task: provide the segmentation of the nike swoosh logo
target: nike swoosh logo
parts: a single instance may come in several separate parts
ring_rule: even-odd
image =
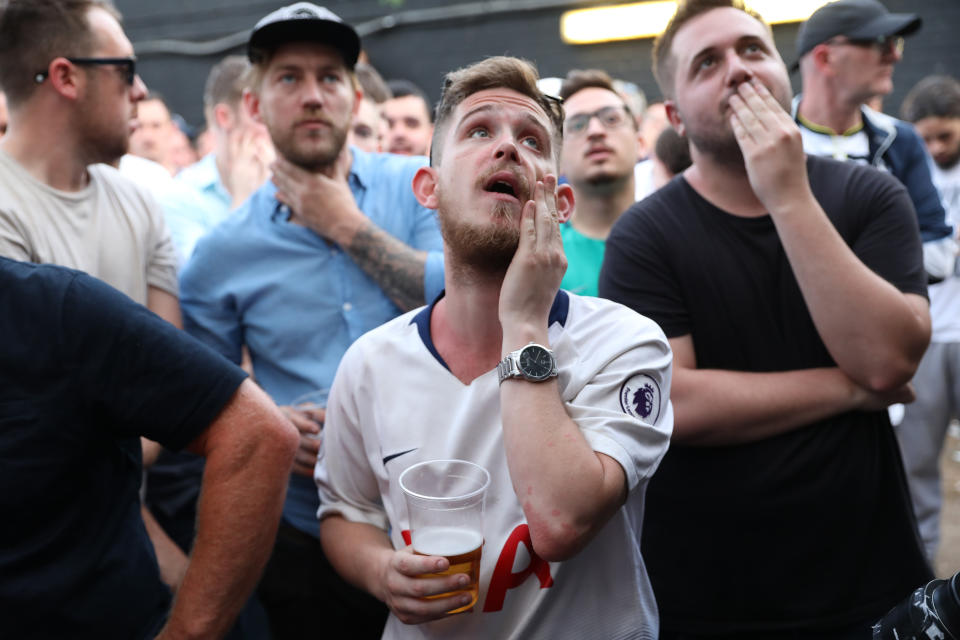
[[[418,448],[413,448],[408,450],[397,453],[384,457],[382,461],[384,466],[390,461],[396,458],[414,451]]]

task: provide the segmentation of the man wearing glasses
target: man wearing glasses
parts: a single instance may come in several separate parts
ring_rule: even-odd
[[[576,198],[574,211],[569,221],[560,227],[568,266],[560,287],[578,294],[596,296],[598,280],[606,239],[615,221],[634,201],[634,166],[638,151],[638,129],[635,118],[624,101],[614,89],[611,78],[602,70],[574,70],[569,73],[559,91],[565,105],[564,136],[561,161],[562,172],[574,189]]]
[[[81,270],[104,281],[173,324],[180,326],[175,252],[158,207],[151,197],[106,164],[118,160],[126,151],[136,115],[136,104],[147,92],[136,71],[133,48],[119,23],[120,16],[110,4],[101,1],[9,0],[0,15],[0,84],[5,90],[9,108],[9,128],[0,145],[0,255],[20,261],[57,264]],[[165,582],[172,586],[179,583],[188,561],[144,510],[145,519],[156,549]]]
[[[876,0],[842,0],[821,7],[801,26],[797,43],[797,66],[801,72],[803,92],[794,99],[793,113],[801,127],[804,149],[809,154],[865,163],[890,172],[906,187],[916,211],[923,242],[924,266],[932,282],[941,280],[952,271],[956,248],[938,193],[933,185],[922,140],[908,124],[872,110],[865,105],[871,99],[888,95],[893,89],[892,77],[895,65],[902,59],[904,38],[918,31],[922,22],[919,16],[912,14],[892,14]]]

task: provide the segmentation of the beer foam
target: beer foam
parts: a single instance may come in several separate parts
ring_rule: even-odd
[[[415,551],[425,555],[453,557],[466,554],[477,549],[482,545],[483,537],[479,532],[453,527],[425,527],[413,533],[413,546]]]

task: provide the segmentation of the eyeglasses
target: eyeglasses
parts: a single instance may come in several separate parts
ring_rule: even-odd
[[[589,113],[582,113],[567,117],[564,127],[566,133],[572,135],[577,135],[583,133],[588,127],[590,121],[595,117],[605,129],[610,130],[616,129],[627,123],[629,118],[625,108],[621,106],[608,106]]]
[[[73,64],[83,66],[91,66],[95,65],[100,66],[112,65],[123,67],[126,83],[131,86],[134,84],[136,76],[136,58],[132,57],[67,57],[66,59]],[[34,80],[37,84],[42,84],[50,74],[47,70],[35,73]]]
[[[865,48],[872,48],[883,54],[888,54],[894,52],[898,55],[902,55],[905,45],[905,39],[901,36],[892,35],[894,36],[881,36],[870,39],[855,39],[845,38],[839,41],[828,41],[827,44],[837,44],[841,45],[845,44]]]

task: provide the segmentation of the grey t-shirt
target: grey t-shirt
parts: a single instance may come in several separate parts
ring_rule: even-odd
[[[0,255],[20,261],[58,264],[83,271],[108,283],[141,304],[146,304],[148,287],[153,286],[177,296],[176,255],[160,209],[150,194],[122,176],[113,167],[98,164],[89,166],[90,182],[83,190],[72,192],[57,190],[36,179],[7,153],[0,151]]]

